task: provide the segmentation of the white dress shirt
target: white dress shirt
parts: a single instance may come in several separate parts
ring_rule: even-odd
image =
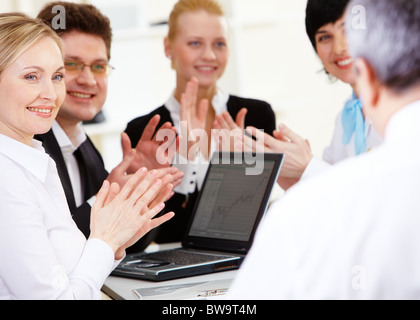
[[[291,189],[284,198],[272,206],[257,233],[254,244],[243,264],[231,288],[229,298],[234,299],[420,299],[420,125],[420,100],[395,114],[388,125],[383,145],[358,157],[344,161],[321,175],[305,181]]]
[[[200,190],[206,174],[209,162],[200,152],[194,161],[189,161],[178,154],[174,158],[172,165],[173,166],[184,172],[184,177],[182,180],[181,184],[174,189],[175,192],[187,195],[195,192],[196,187]],[[173,94],[164,105],[168,110],[177,132],[181,132],[180,123],[180,105]],[[221,114],[227,110],[227,103],[229,99],[229,95],[219,88],[212,101],[212,105],[217,115]],[[216,148],[216,142],[212,138],[210,149],[212,155]]]
[[[302,176],[302,180],[322,172],[329,168],[333,165],[341,161],[356,155],[354,141],[355,137],[354,134],[348,145],[342,142],[343,131],[342,120],[342,110],[339,114],[336,119],[335,127],[332,140],[329,146],[324,151],[322,159],[314,157],[309,163]],[[376,131],[368,119],[365,119],[365,134],[367,151],[370,151],[383,143],[383,139]]]
[[[39,142],[34,140],[30,147],[0,134],[0,253],[1,257],[0,270],[0,299],[33,299],[37,300],[50,299],[101,299],[100,290],[106,278],[116,265],[112,249],[103,241],[96,239],[86,240],[75,224],[70,214],[54,161],[47,155]]]

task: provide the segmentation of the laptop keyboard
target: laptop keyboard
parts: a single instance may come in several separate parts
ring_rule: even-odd
[[[207,253],[190,252],[183,250],[176,250],[172,250],[162,251],[154,253],[149,253],[145,255],[141,256],[141,259],[152,261],[164,261],[170,263],[175,263],[179,265],[186,265],[195,264],[225,259],[228,257],[226,255],[206,254]]]

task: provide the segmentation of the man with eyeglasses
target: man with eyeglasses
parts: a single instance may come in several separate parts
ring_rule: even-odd
[[[106,76],[110,76],[112,72],[115,69],[111,65],[102,63],[95,63],[91,65],[88,65],[82,62],[76,61],[65,61],[65,67],[67,71],[72,72],[83,72],[85,67],[89,67],[94,75]]]
[[[95,7],[90,5],[58,1],[47,4],[37,16],[51,26],[56,14],[53,8],[58,5],[65,9],[66,19],[65,29],[54,29],[63,41],[66,74],[65,79],[67,95],[50,132],[35,137],[42,142],[45,149],[56,162],[58,171],[73,218],[81,231],[88,237],[90,233],[90,211],[97,193],[105,180],[118,183],[121,187],[127,181],[129,173],[133,173],[142,167],[150,169],[158,169],[163,178],[165,183],[179,184],[182,173],[173,168],[160,169],[157,164],[155,151],[159,143],[152,138],[141,148],[137,147],[134,152],[131,148],[131,143],[128,137],[122,134],[123,156],[123,161],[109,173],[105,168],[102,157],[89,138],[83,130],[82,123],[90,121],[95,118],[101,110],[107,98],[108,78],[114,68],[109,64],[111,48],[112,32],[109,19],[105,16]],[[134,247],[131,251],[142,251],[148,243],[147,237],[143,237],[142,243]],[[160,119],[154,119],[150,124],[150,129],[154,132]],[[176,130],[171,126],[165,125],[161,128]]]

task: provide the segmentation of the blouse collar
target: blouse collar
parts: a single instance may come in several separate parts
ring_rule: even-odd
[[[419,100],[406,106],[393,115],[386,128],[385,133],[385,140],[389,141],[393,140],[399,141],[403,140],[406,136],[418,136],[413,130],[420,133],[418,124],[418,120],[420,117],[420,100]]]
[[[24,168],[28,171],[40,181],[45,182],[47,174],[49,163],[50,156],[46,154],[41,142],[36,140],[32,140],[31,146],[26,145],[13,139],[6,136],[0,134],[0,154],[2,154]]]
[[[230,96],[225,92],[221,89],[219,87],[216,94],[212,100],[212,105],[215,110],[217,116],[219,115],[226,111],[227,111],[227,103]],[[179,123],[180,119],[180,103],[176,99],[173,93],[170,97],[165,104],[166,109],[167,108],[176,127]]]

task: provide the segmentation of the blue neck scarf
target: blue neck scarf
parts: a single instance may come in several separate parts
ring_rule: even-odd
[[[346,145],[350,143],[353,133],[355,136],[355,151],[356,155],[366,152],[367,147],[366,147],[365,124],[365,120],[362,112],[362,108],[361,101],[357,98],[353,92],[353,98],[346,102],[342,115],[343,134],[342,141]]]

